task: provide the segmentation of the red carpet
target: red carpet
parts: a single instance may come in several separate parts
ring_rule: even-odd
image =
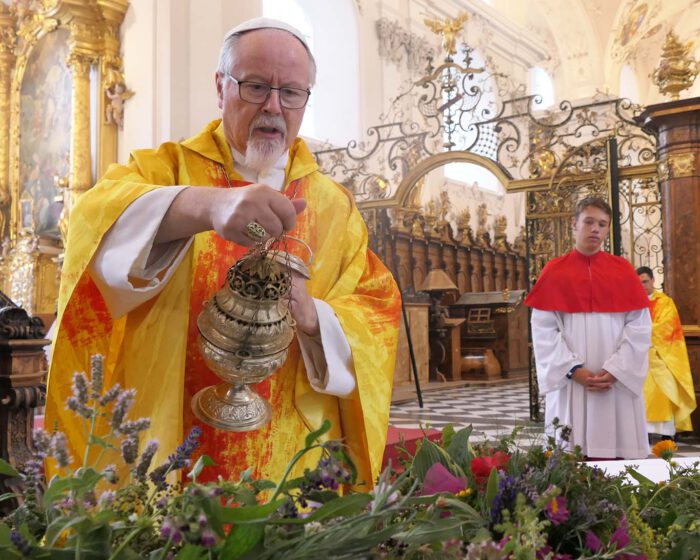
[[[401,447],[405,449],[410,453],[414,455],[416,448],[416,443],[420,440],[427,436],[430,441],[439,441],[441,437],[441,431],[434,429],[430,429],[424,430],[416,428],[397,428],[390,425],[387,434],[387,441],[383,458],[382,467],[383,471],[390,461],[395,471],[399,472],[403,470],[399,460],[400,455],[405,459],[405,454],[398,449]],[[403,437],[403,445],[400,444]]]

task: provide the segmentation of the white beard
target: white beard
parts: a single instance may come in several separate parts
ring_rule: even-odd
[[[277,160],[283,155],[286,149],[285,140],[287,131],[284,119],[279,115],[274,116],[263,113],[261,113],[251,122],[249,135],[246,150],[244,164],[256,172],[260,173],[272,167]],[[282,137],[273,140],[257,138],[253,137],[253,132],[257,128],[266,126],[275,127],[283,133]]]
[[[263,172],[273,166],[276,161],[284,154],[286,147],[283,139],[273,140],[248,138],[244,162],[245,166],[259,173]]]

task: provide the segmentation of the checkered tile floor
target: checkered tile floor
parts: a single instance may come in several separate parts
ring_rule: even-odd
[[[417,399],[410,402],[392,405],[390,412],[390,424],[397,428],[431,428],[440,429],[451,423],[457,429],[470,425],[473,425],[472,440],[496,440],[511,433],[514,427],[519,426],[523,427],[516,440],[519,446],[526,448],[536,443],[544,442],[542,423],[531,422],[529,418],[529,395],[527,382],[506,385],[482,387],[470,386],[423,393],[424,409],[419,408]],[[677,443],[680,456],[700,456],[700,438],[681,438]]]

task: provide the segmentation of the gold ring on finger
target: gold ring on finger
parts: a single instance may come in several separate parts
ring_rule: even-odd
[[[254,221],[247,224],[245,231],[246,236],[253,241],[258,242],[265,238],[268,234],[264,227],[257,222]]]

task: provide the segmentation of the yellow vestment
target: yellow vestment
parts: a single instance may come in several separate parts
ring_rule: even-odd
[[[644,393],[647,421],[656,422],[674,421],[677,432],[692,431],[690,414],[696,407],[696,403],[690,366],[680,318],[673,300],[662,292],[656,291],[651,295],[652,335],[652,346],[649,353],[649,372],[644,384]]]
[[[210,123],[203,132],[181,143],[165,143],[155,150],[136,150],[127,166],[112,165],[96,186],[82,196],[71,214],[59,301],[59,314],[49,379],[45,425],[51,430],[56,422],[67,435],[73,457],[82,457],[85,441],[82,424],[65,407],[73,372],[88,370],[90,354],[104,354],[106,383],[137,389],[137,400],[130,417],[149,416],[153,424],[143,439],[156,438],[161,443],[157,460],[163,461],[181,442],[184,434],[196,422],[190,411],[190,396],[199,387],[220,382],[211,372],[201,370],[201,359],[196,349],[196,326],[192,322],[203,302],[221,287],[226,271],[245,250],[209,231],[197,235],[186,256],[164,289],[155,297],[114,321],[87,268],[105,234],[125,209],[142,194],[167,185],[206,185],[227,188],[227,177],[240,184],[220,120]],[[304,240],[315,254],[307,291],[332,306],[351,348],[357,389],[346,399],[315,392],[310,386],[297,342],[293,342],[285,365],[261,385],[259,392],[273,403],[273,418],[265,428],[241,435],[205,429],[201,452],[214,456],[219,468],[212,470],[234,480],[249,466],[257,476],[277,479],[294,453],[303,446],[305,436],[328,418],[333,424],[327,438],[343,438],[366,490],[371,488],[380,468],[386,439],[401,300],[393,277],[367,246],[367,229],[350,193],[319,172],[317,164],[303,142],[298,138],[291,147],[283,193],[306,199],[308,204],[290,235]],[[294,475],[315,466],[316,456],[301,462]]]

